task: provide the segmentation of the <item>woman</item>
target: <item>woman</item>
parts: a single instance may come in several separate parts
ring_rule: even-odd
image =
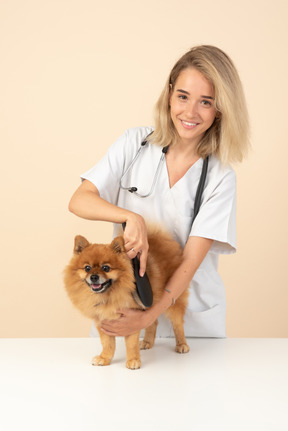
[[[102,330],[109,335],[129,335],[149,326],[161,315],[182,292],[186,285],[190,284],[189,303],[185,318],[185,336],[190,337],[226,337],[225,324],[226,306],[224,285],[217,271],[219,253],[235,253],[236,243],[235,223],[236,201],[236,184],[235,173],[228,163],[242,160],[248,148],[248,118],[245,100],[239,76],[229,57],[218,48],[204,45],[192,48],[174,66],[156,106],[155,128],[145,127],[130,129],[114,143],[104,158],[93,168],[82,176],[83,181],[72,197],[69,208],[75,214],[86,219],[107,221],[119,224],[126,222],[124,236],[126,253],[131,259],[138,255],[140,262],[140,276],[145,273],[148,249],[146,221],[158,222],[171,232],[184,249],[183,262],[169,281],[161,301],[144,312],[137,310],[121,310],[121,316],[118,320],[102,322]],[[195,196],[204,160],[208,155],[210,160],[200,210],[192,226]],[[157,336],[173,336],[168,322],[160,319]],[[141,143],[146,140],[147,144],[141,147]],[[140,147],[142,151],[135,157]]]

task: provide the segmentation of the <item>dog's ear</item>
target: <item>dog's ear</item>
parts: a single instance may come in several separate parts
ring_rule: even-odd
[[[86,247],[90,245],[90,244],[87,240],[87,239],[80,235],[77,235],[74,240],[74,253],[76,254],[80,254]]]
[[[119,236],[115,238],[114,239],[110,246],[115,253],[120,253],[125,252],[124,244],[124,240],[123,236]]]

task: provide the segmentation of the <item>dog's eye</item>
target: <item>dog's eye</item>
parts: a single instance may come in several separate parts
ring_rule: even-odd
[[[89,273],[91,269],[91,266],[87,265],[86,264],[85,268],[84,268],[87,273]]]
[[[107,273],[109,272],[111,268],[107,265],[103,265],[102,268],[103,271]]]

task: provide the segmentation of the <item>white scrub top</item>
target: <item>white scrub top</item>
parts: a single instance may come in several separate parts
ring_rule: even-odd
[[[170,189],[165,157],[161,163],[157,181],[151,195],[145,198],[140,197],[120,188],[120,181],[123,174],[134,158],[143,141],[153,129],[150,127],[130,128],[112,145],[105,156],[89,171],[81,175],[81,179],[87,179],[96,186],[102,198],[118,206],[142,215],[147,222],[159,223],[170,232],[183,248],[189,236],[195,236],[213,239],[211,248],[190,283],[190,289],[189,302],[185,317],[184,329],[186,337],[225,337],[226,304],[224,284],[217,270],[219,253],[230,254],[236,251],[236,175],[230,166],[223,166],[215,156],[210,156],[206,181],[203,193],[201,207],[191,229],[195,196],[202,168],[203,159],[199,159],[174,186]],[[162,148],[154,144],[146,144],[142,149],[138,159],[124,177],[122,181],[122,187],[137,187],[139,194],[144,195],[150,192],[153,181],[162,153]],[[157,336],[167,337],[174,336],[170,322],[160,316],[157,331]]]

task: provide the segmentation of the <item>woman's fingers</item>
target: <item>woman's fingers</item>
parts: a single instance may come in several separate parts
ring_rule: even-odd
[[[117,336],[125,336],[133,334],[137,332],[142,329],[143,325],[142,323],[143,311],[131,309],[124,309],[122,310],[118,310],[120,314],[120,318],[113,320],[105,320],[101,322],[101,327],[102,331],[108,335]]]
[[[140,216],[135,214],[131,219],[127,220],[125,229],[124,233],[125,249],[129,258],[132,259],[136,257],[137,255],[140,260],[140,276],[144,275],[146,268],[146,264],[149,246],[147,238],[147,234],[146,225],[144,219]]]
[[[148,248],[147,251],[145,251],[140,254],[138,254],[138,257],[140,261],[140,267],[139,274],[142,278],[143,277],[146,271],[147,258],[148,254]]]
[[[127,254],[130,259],[136,258],[136,255],[140,262],[139,274],[142,278],[143,277],[146,271],[146,267],[148,252],[148,250],[146,250],[136,253],[136,252],[133,247]]]

